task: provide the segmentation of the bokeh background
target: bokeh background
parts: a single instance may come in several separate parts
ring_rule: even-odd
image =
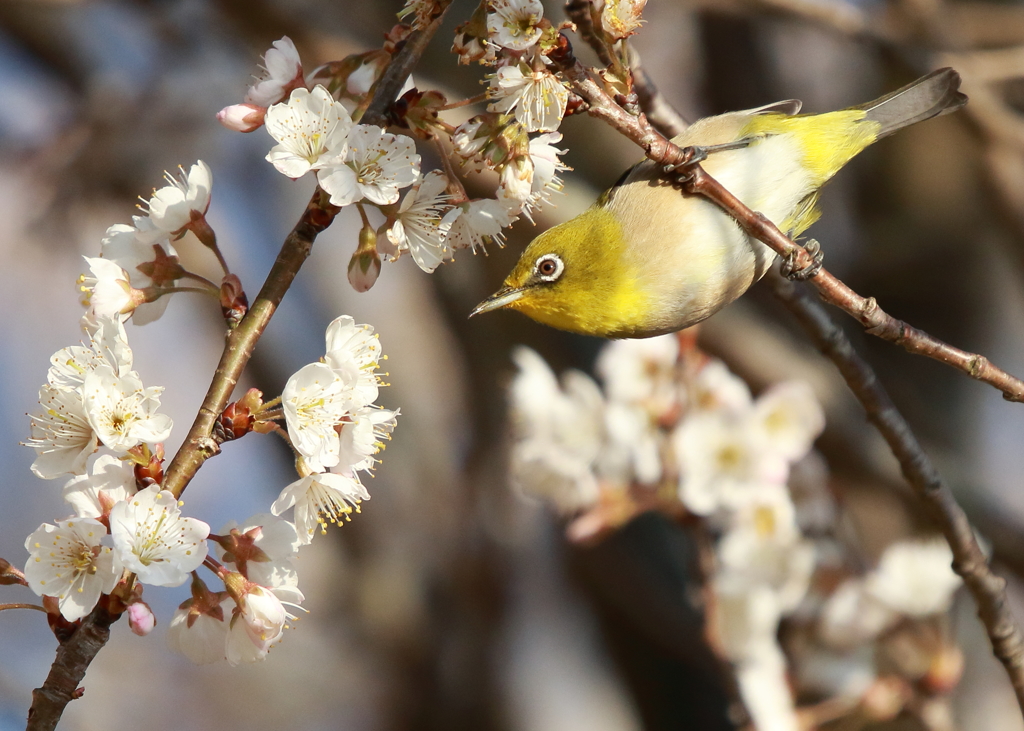
[[[408,259],[387,265],[372,291],[356,295],[344,277],[358,231],[356,212],[347,210],[323,236],[261,342],[244,384],[275,396],[291,373],[322,355],[324,327],[341,313],[375,326],[390,360],[382,404],[403,412],[361,515],[303,551],[299,572],[309,611],[266,662],[250,667],[194,666],[164,648],[165,623],[188,590],[146,588],[161,623],[150,638],[136,638],[121,625],[86,677],[84,698],[68,707],[61,728],[80,731],[127,723],[145,729],[279,728],[367,730],[418,729],[537,731],[728,728],[725,697],[693,606],[692,547],[687,534],[657,515],[643,516],[597,547],[569,547],[556,518],[508,489],[505,387],[512,373],[509,350],[520,342],[538,349],[555,367],[589,368],[601,342],[549,330],[507,312],[467,321],[467,312],[495,288],[535,232],[578,213],[639,156],[635,147],[585,115],[564,121],[567,192],[536,221],[516,224],[505,247],[423,274]],[[64,516],[59,484],[41,482],[28,471],[34,453],[21,446],[51,352],[79,341],[76,278],[110,224],[129,221],[138,196],[160,185],[162,172],[203,158],[215,172],[210,221],[233,268],[253,296],[312,189],[312,180],[288,181],[263,160],[271,138],[228,132],[213,120],[219,108],[240,100],[262,53],[283,34],[296,41],[306,68],[379,46],[402,4],[396,0],[0,0],[0,375],[0,556],[21,565],[24,538],[41,523]],[[965,111],[915,127],[872,147],[829,185],[813,235],[823,243],[828,268],[897,316],[1020,374],[1024,369],[1024,9],[1021,2],[918,0],[651,0],[636,45],[663,92],[688,119],[795,96],[813,113],[861,103],[944,64],[958,68],[971,102]],[[936,362],[919,359],[849,328],[985,536],[1015,595],[1024,560],[1024,408]],[[813,383],[830,422],[818,447],[868,557],[924,524],[891,459],[836,376],[760,287],[703,325],[700,342],[758,388],[794,375]],[[178,295],[159,322],[128,331],[146,385],[165,385],[164,407],[177,423],[167,451],[177,447],[201,402],[222,345],[222,323],[214,302]],[[185,512],[214,526],[264,510],[292,476],[289,454],[278,439],[253,435],[232,444],[204,467],[185,495]],[[968,659],[953,705],[963,729],[1024,729],[1007,682],[992,659],[968,597],[959,598],[953,622]],[[44,680],[56,645],[40,613],[0,612],[0,730],[23,728],[31,690]],[[480,93],[481,67],[458,67],[448,50],[452,29],[476,4],[458,0],[415,76],[419,86],[466,96]],[[215,272],[213,258],[194,242],[178,249],[193,269]],[[25,588],[3,587],[0,602],[33,600]],[[559,4],[547,2],[548,18],[563,18]]]

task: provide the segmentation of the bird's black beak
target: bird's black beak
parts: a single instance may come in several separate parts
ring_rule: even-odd
[[[520,299],[524,293],[524,288],[509,287],[507,286],[500,289],[489,297],[476,306],[469,316],[472,317],[477,315],[506,307]]]

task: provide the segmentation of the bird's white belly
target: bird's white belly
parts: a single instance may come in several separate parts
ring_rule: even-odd
[[[657,278],[654,297],[669,330],[688,326],[705,318],[741,295],[768,270],[776,255],[767,246],[743,233],[736,222],[716,205],[706,200],[677,193],[686,210],[680,209],[682,225],[661,226],[658,238],[664,237],[662,262],[650,261],[651,265],[664,267],[665,274]],[[713,154],[704,165],[708,172],[751,209],[761,213],[779,225],[792,214],[801,201],[813,190],[813,185],[803,166],[803,157],[796,140],[786,136],[775,136],[744,150]]]

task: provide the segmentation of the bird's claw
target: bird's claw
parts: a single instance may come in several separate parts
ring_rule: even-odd
[[[814,239],[809,239],[802,247],[812,258],[812,262],[808,265],[801,268],[797,266],[796,259],[798,252],[794,251],[783,258],[780,268],[780,273],[785,277],[794,281],[805,281],[815,276],[821,270],[824,256],[819,243]]]

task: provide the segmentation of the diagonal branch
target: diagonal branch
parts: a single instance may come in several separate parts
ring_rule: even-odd
[[[617,104],[582,64],[575,59],[568,41],[563,34],[561,48],[550,56],[578,94],[589,104],[588,113],[603,120],[644,149],[648,158],[661,165],[678,169],[685,166],[688,179],[684,186],[685,192],[704,196],[720,207],[740,225],[747,234],[761,241],[801,269],[814,263],[812,256],[778,229],[771,221],[747,207],[698,165],[691,163],[694,153],[693,148],[680,148],[655,130],[643,114],[634,117]],[[884,312],[874,299],[861,296],[823,267],[810,281],[818,290],[823,300],[845,311],[859,321],[869,333],[900,346],[912,353],[928,356],[953,367],[1000,390],[1008,401],[1024,401],[1024,382],[994,365],[983,356],[958,349]]]
[[[235,329],[230,332],[220,361],[205,399],[183,445],[168,466],[163,487],[179,497],[204,461],[219,452],[219,445],[212,436],[213,425],[226,404],[259,339],[309,253],[317,235],[331,224],[339,209],[329,204],[326,194],[317,188],[299,221],[286,238],[278,257],[252,307]],[[62,643],[44,684],[33,692],[33,702],[28,715],[27,731],[50,731],[55,728],[67,704],[80,695],[79,686],[91,662],[109,639],[111,625],[119,616],[97,607],[66,642]],[[413,32],[392,58],[373,91],[373,98],[361,121],[366,124],[386,124],[386,112],[442,22],[449,3],[442,2],[438,13],[426,28]]]
[[[814,343],[836,366],[899,462],[905,477],[946,537],[954,556],[953,568],[961,576],[976,602],[979,617],[986,630],[995,654],[1006,670],[1020,705],[1024,711],[1024,637],[1007,604],[1005,580],[993,573],[976,539],[969,520],[867,362],[858,355],[843,331],[806,289],[773,272],[766,278],[777,297],[794,315]]]

